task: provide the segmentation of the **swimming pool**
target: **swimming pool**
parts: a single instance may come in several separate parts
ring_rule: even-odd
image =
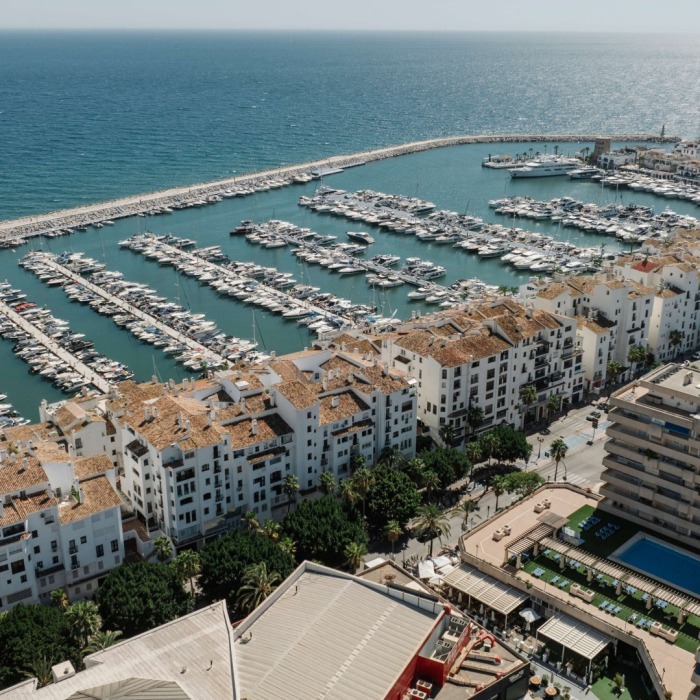
[[[615,552],[610,558],[619,561],[627,566],[679,589],[700,597],[700,558],[686,552],[672,545],[669,545],[640,532]]]

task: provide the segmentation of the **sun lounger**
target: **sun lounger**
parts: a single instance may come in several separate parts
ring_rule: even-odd
[[[606,611],[609,605],[610,604],[606,601],[604,601],[599,604],[599,609]]]
[[[551,580],[552,585],[553,584],[555,584],[560,580],[560,576],[559,575],[555,575]]]

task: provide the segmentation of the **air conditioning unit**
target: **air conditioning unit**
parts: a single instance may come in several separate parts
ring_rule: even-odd
[[[410,692],[409,696],[410,698],[414,698],[420,700],[426,700],[428,696],[425,692],[417,689],[412,689]]]

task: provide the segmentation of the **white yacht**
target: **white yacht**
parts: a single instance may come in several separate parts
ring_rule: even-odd
[[[361,241],[368,245],[372,245],[375,241],[367,232],[361,231],[347,231],[347,235],[350,239]]]
[[[531,178],[564,175],[582,165],[579,160],[555,156],[549,156],[536,159],[527,163],[521,168],[515,168],[509,170],[511,178]]]

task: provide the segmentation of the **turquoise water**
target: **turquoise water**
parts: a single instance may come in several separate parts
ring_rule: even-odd
[[[688,137],[696,135],[698,123],[700,47],[693,37],[490,34],[280,33],[0,33],[0,220],[322,157],[432,137],[463,133],[630,132],[667,130]],[[405,287],[373,292],[360,277],[343,279],[315,266],[304,267],[285,249],[263,250],[227,233],[243,219],[285,219],[343,239],[351,224],[298,207],[298,196],[313,193],[316,185],[295,186],[151,219],[135,218],[101,229],[0,252],[0,274],[93,339],[100,351],[131,366],[139,379],[179,377],[181,369],[157,350],[142,344],[87,308],[68,302],[61,289],[50,289],[16,263],[28,248],[43,246],[51,251],[80,250],[194,310],[204,312],[230,334],[253,337],[253,310],[116,246],[118,240],[146,229],[195,238],[202,245],[218,244],[233,258],[258,261],[294,273],[297,278],[405,318],[418,305],[407,302]],[[567,195],[589,202],[630,201],[664,208],[668,202],[650,195],[604,191],[593,183],[557,179],[512,181],[506,173],[482,169],[479,162],[489,153],[544,150],[540,143],[444,148],[369,164],[326,179],[329,184],[346,189],[368,188],[423,197],[443,207],[508,224],[488,208],[487,200],[517,193],[543,199]],[[448,268],[446,282],[476,276],[494,284],[516,285],[527,278],[495,260],[478,260],[463,252],[368,228],[377,241],[371,250],[427,258]],[[9,342],[0,342],[1,389],[26,416],[36,417],[39,400],[62,397],[15,358]],[[262,347],[288,353],[310,343],[306,330],[257,310],[254,332]],[[514,223],[584,245],[614,245],[616,241],[541,222]],[[675,211],[697,214],[695,206],[673,201]],[[587,144],[562,144],[562,152],[572,152]]]
[[[681,552],[654,539],[640,538],[616,557],[621,561],[645,573],[656,579],[667,582],[672,585],[690,592],[696,595],[700,595],[700,559],[686,553]]]

